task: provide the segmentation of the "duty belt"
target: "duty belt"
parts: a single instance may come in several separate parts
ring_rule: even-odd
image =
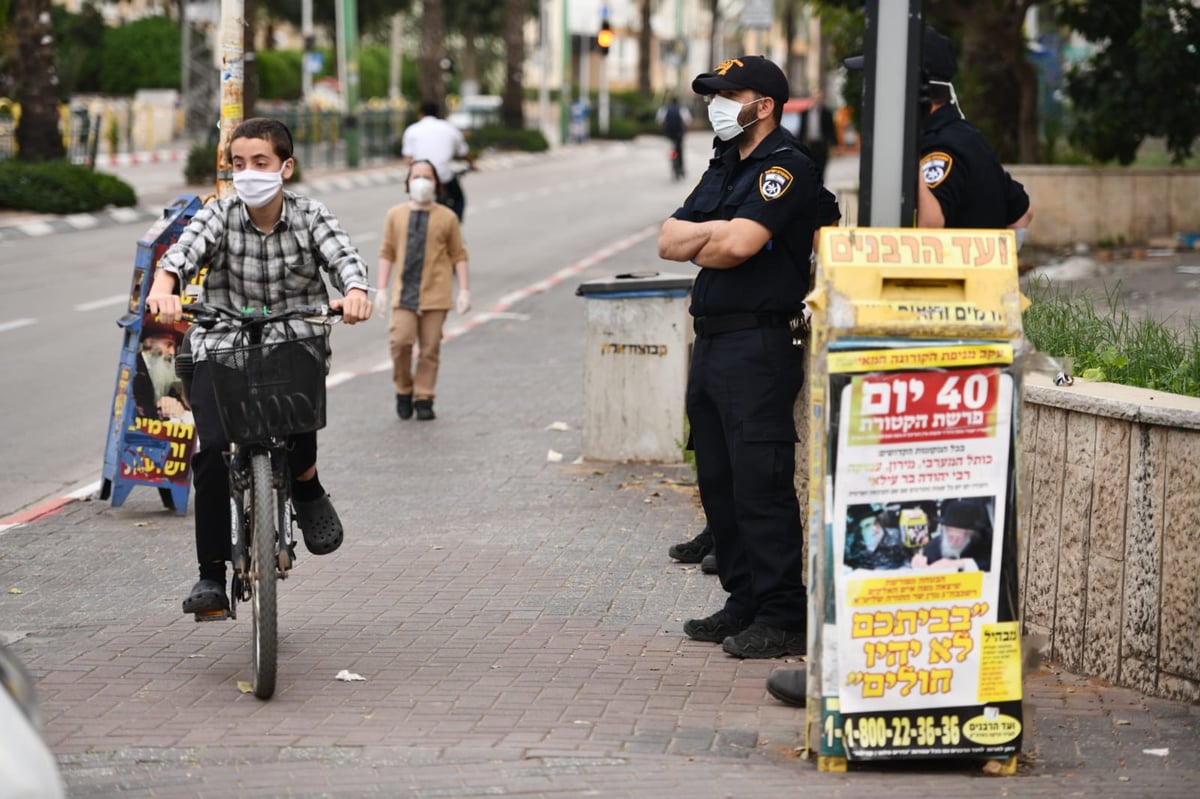
[[[732,332],[758,328],[778,327],[785,328],[790,328],[797,315],[781,313],[744,313],[712,316],[695,317],[693,321],[693,330],[697,336],[712,336]]]

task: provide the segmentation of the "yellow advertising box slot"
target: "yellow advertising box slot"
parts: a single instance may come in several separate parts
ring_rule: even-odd
[[[952,338],[957,337],[1011,339],[1021,336],[1021,314],[1027,302],[1020,294],[1015,236],[1012,230],[929,230],[905,228],[829,228],[820,231],[818,280],[806,303],[823,318],[832,340],[844,335],[928,338]]]

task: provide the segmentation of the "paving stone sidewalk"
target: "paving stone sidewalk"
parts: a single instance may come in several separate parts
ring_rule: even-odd
[[[38,680],[47,737],[73,797],[380,796],[425,797],[777,797],[815,791],[825,795],[1121,796],[1192,797],[1200,780],[1200,710],[1064,674],[1049,666],[1027,681],[1026,753],[1014,778],[982,778],[977,764],[891,764],[826,774],[800,756],[805,715],[768,697],[763,680],[780,661],[741,661],[681,636],[682,621],[718,608],[723,596],[716,579],[667,559],[667,546],[695,534],[702,522],[685,467],[578,464],[583,416],[583,301],[561,284],[444,345],[436,422],[397,421],[388,374],[365,375],[330,390],[330,425],[321,435],[321,474],[348,525],[348,543],[327,558],[306,556],[280,590],[280,688],[269,703],[239,692],[238,681],[249,679],[250,619],[198,625],[178,609],[194,577],[191,520],[162,510],[155,491],[137,488],[122,509],[97,501],[73,503],[57,514],[0,535],[0,629]],[[580,281],[654,263],[654,242],[645,242],[615,261],[593,267]],[[366,678],[358,683],[335,680],[343,668]]]

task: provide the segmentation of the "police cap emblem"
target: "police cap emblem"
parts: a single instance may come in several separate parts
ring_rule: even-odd
[[[939,151],[930,153],[922,158],[920,166],[924,182],[931,188],[938,187],[949,175],[953,166],[953,158],[947,153]]]
[[[781,166],[772,166],[760,174],[759,185],[760,195],[767,201],[777,199],[785,194],[792,184],[793,180],[793,175]]]

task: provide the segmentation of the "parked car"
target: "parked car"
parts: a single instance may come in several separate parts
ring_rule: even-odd
[[[42,739],[33,683],[26,670],[6,646],[0,641],[0,732],[0,795],[7,799],[63,799],[65,792],[56,760]]]

